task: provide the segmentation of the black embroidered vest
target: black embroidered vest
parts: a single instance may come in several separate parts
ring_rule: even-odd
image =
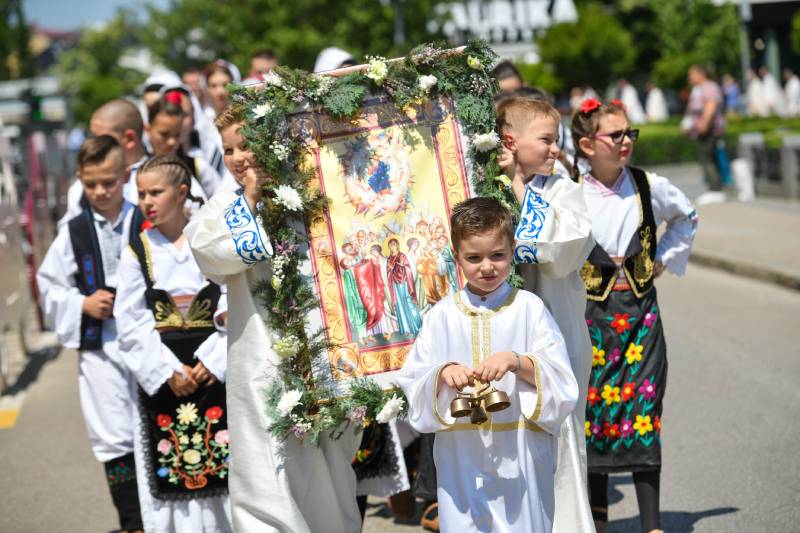
[[[80,293],[86,296],[91,295],[99,289],[103,289],[113,293],[115,289],[106,286],[102,256],[94,221],[94,216],[87,198],[83,194],[79,203],[84,211],[68,222],[68,229],[74,255],[78,268],[76,283]],[[81,320],[80,350],[98,350],[102,348],[102,321],[83,313]],[[130,227],[130,235],[136,235],[144,219],[139,207],[134,207],[133,216]]]
[[[171,295],[166,290],[154,288],[155,283],[149,241],[145,232],[141,232],[136,239],[131,239],[130,246],[139,262],[146,286],[145,299],[147,306],[153,314],[156,322],[156,328],[159,332],[163,342],[172,348],[171,344],[184,342],[195,337],[205,338],[216,330],[214,323],[214,314],[217,308],[221,293],[219,285],[210,281],[195,295],[185,316],[181,312]],[[180,359],[182,350],[173,350]],[[189,355],[193,354],[192,350]]]
[[[656,236],[657,229],[653,212],[650,188],[645,172],[635,167],[628,167],[632,177],[636,191],[640,214],[640,224],[629,244],[621,267],[634,294],[640,299],[652,288],[657,243]],[[589,300],[604,301],[611,292],[617,277],[617,265],[604,249],[597,243],[580,271],[585,284]]]

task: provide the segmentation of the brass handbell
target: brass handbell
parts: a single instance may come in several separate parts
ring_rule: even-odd
[[[472,411],[472,406],[470,400],[468,396],[461,396],[459,392],[459,394],[451,403],[450,409],[452,417],[458,418],[470,415]]]
[[[498,390],[492,387],[491,390],[482,397],[487,412],[496,412],[501,411],[509,407],[510,403],[508,395],[503,391]]]
[[[474,408],[473,406],[470,416],[470,423],[478,425],[482,424],[488,420],[486,412],[479,402]]]

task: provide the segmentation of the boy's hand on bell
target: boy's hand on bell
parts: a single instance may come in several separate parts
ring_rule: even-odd
[[[494,353],[483,361],[473,373],[474,378],[486,383],[502,379],[508,371],[516,368],[517,364],[517,357],[512,351],[502,351]]]
[[[460,364],[450,364],[443,369],[439,374],[440,384],[441,387],[442,382],[449,387],[454,389],[460,391],[467,386],[474,386],[474,381],[472,369]]]

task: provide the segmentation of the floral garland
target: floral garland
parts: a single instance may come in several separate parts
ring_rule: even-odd
[[[472,40],[461,52],[430,44],[419,46],[403,59],[391,61],[381,57],[369,57],[367,68],[339,77],[312,74],[282,66],[264,76],[263,83],[255,87],[234,87],[230,88],[233,105],[246,123],[242,130],[249,148],[273,181],[266,184],[261,219],[273,241],[276,253],[272,260],[273,278],[258,283],[255,292],[270,312],[266,321],[275,335],[273,349],[281,358],[279,375],[266,389],[266,405],[270,433],[280,441],[292,436],[318,444],[321,434],[326,433],[337,439],[351,424],[357,431],[373,422],[384,423],[407,412],[407,403],[399,387],[385,392],[375,381],[364,378],[351,380],[344,393],[332,383],[320,380],[328,363],[325,353],[329,348],[322,331],[308,335],[305,316],[319,305],[308,278],[300,273],[300,265],[308,259],[307,240],[302,228],[322,213],[328,201],[318,189],[308,186],[314,172],[304,163],[308,150],[302,139],[292,136],[289,116],[299,108],[322,110],[335,119],[349,119],[356,115],[365,99],[372,94],[385,95],[401,110],[429,98],[448,97],[454,102],[456,114],[470,141],[467,156],[473,188],[478,195],[496,198],[518,213],[508,177],[502,176],[497,162],[499,138],[495,130],[494,96],[497,88],[488,71],[497,57],[484,41]],[[519,284],[520,278],[513,274],[512,283]]]

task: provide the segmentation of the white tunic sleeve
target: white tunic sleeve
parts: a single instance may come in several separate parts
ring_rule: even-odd
[[[399,385],[403,390],[409,402],[408,422],[417,432],[430,433],[445,429],[457,421],[450,415],[449,406],[456,395],[456,391],[444,385],[439,391],[437,385],[441,370],[448,364],[442,349],[444,345],[436,345],[434,331],[443,331],[447,327],[443,322],[447,320],[441,304],[432,309],[424,318],[423,325],[403,366],[396,378]],[[451,320],[458,320],[454,316]]]
[[[550,434],[558,436],[562,422],[570,415],[577,402],[579,392],[577,382],[571,367],[564,340],[553,318],[543,304],[535,306],[529,305],[530,312],[527,318],[530,343],[526,354],[534,364],[535,384],[531,386],[520,379],[517,380],[522,413],[528,418]]]
[[[243,272],[258,262],[266,260],[273,253],[268,237],[252,212],[243,195],[239,195],[225,191],[220,191],[194,215],[184,231],[196,260],[202,272],[217,283],[225,283],[226,278]]]
[[[667,178],[652,174],[648,174],[651,190],[653,210],[657,225],[666,222],[666,229],[658,242],[656,260],[662,262],[668,270],[679,276],[685,273],[692,244],[697,228],[698,218],[695,208],[683,192],[678,188],[669,182]]]
[[[75,284],[75,276],[77,272],[77,267],[67,226],[63,226],[49,249],[36,275],[37,284],[41,295],[40,302],[47,328],[55,332],[61,344],[66,348],[78,349],[80,343],[80,335],[82,315],[82,307],[85,296],[81,294]]]
[[[534,184],[539,178],[534,179],[527,184],[521,208],[520,221],[515,232],[515,260],[519,263],[538,264],[545,275],[555,278],[562,278],[579,269],[589,254],[594,243],[591,234],[592,225],[581,188],[569,179],[561,176],[549,176],[547,180],[558,180],[544,190],[538,191]]]
[[[204,341],[196,350],[195,355],[203,364],[219,381],[224,382],[227,365],[227,329],[221,316],[223,313],[227,313],[227,293],[226,286],[220,286],[221,293],[214,316],[214,323],[217,330]]]
[[[171,350],[161,342],[160,336],[155,327],[155,320],[151,310],[146,307],[145,296],[146,284],[138,261],[129,249],[122,253],[118,268],[119,280],[114,308],[114,314],[117,326],[119,349],[125,364],[134,375],[137,381],[148,395],[153,395],[173,375],[174,371],[182,371],[181,363]]]

